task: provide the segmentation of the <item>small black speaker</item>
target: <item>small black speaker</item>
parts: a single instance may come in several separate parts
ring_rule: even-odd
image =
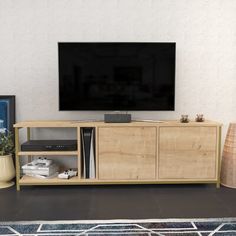
[[[107,123],[130,123],[131,121],[131,114],[104,114],[104,122]]]

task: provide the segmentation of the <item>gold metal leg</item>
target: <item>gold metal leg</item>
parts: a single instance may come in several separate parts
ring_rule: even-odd
[[[19,128],[15,128],[15,157],[16,173],[16,183],[17,191],[21,190],[20,189],[19,181],[20,179],[20,164],[18,152],[19,152]]]

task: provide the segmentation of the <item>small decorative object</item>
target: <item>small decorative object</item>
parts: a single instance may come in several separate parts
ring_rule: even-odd
[[[197,114],[196,117],[195,121],[198,122],[204,122],[205,118],[204,120],[204,115],[202,114]]]
[[[236,188],[236,123],[230,123],[227,133],[223,151],[222,161],[221,174],[221,184],[228,187],[235,188]]]
[[[0,189],[2,188],[6,188],[11,186],[15,184],[13,183],[15,182],[11,181],[15,175],[15,171],[13,162],[12,157],[13,152],[14,154],[14,146],[13,139],[12,141],[13,136],[11,133],[7,132],[0,132]]]
[[[188,123],[189,122],[188,115],[181,115],[181,117],[180,122],[183,123]]]

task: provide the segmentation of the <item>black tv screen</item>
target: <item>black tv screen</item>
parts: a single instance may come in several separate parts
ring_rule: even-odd
[[[72,43],[65,42],[58,43],[59,59],[59,110],[108,110],[119,111],[146,110],[150,111],[157,110],[174,110],[175,98],[175,43],[100,43]]]

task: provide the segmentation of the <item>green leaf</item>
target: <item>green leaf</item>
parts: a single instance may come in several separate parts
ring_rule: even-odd
[[[7,155],[15,153],[14,152],[14,148],[13,135],[11,132],[7,132],[5,133],[0,133],[0,153],[1,157],[3,155]]]

